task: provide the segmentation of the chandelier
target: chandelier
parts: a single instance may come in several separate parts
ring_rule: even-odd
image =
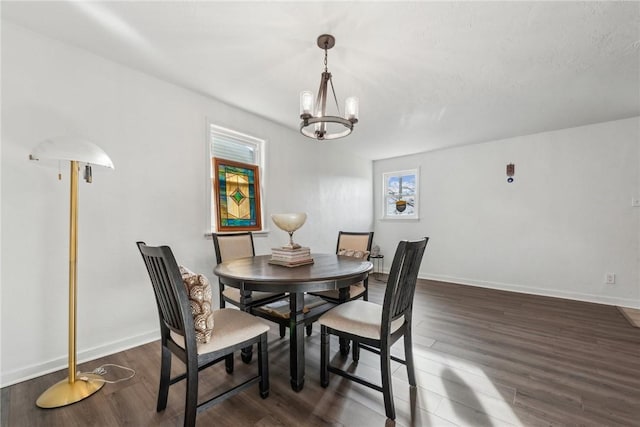
[[[344,118],[340,116],[340,110],[332,80],[332,76],[327,67],[327,51],[335,45],[335,38],[328,34],[318,36],[317,45],[325,51],[324,60],[324,72],[322,72],[318,93],[314,103],[313,93],[309,91],[303,91],[300,95],[300,117],[302,121],[300,125],[300,132],[305,136],[319,140],[330,140],[340,138],[348,135],[352,132],[354,125],[358,120],[359,100],[355,97],[346,98]],[[326,111],[328,94],[327,87],[329,83],[336,106],[338,116],[327,115]]]

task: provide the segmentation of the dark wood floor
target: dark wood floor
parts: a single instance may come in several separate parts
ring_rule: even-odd
[[[416,295],[414,313],[414,348],[417,366],[418,388],[410,390],[404,366],[392,362],[397,425],[540,426],[546,425],[640,426],[640,329],[632,327],[616,307],[420,280]],[[288,385],[288,339],[279,339],[275,325],[269,339],[271,394],[267,400],[259,399],[257,388],[248,390],[198,415],[198,426],[308,426],[324,425],[373,426],[394,425],[385,415],[381,394],[333,375],[328,389],[319,386],[319,328],[315,325],[313,334],[306,342],[306,383],[303,391],[295,394]],[[162,413],[155,413],[159,359],[159,344],[154,342],[88,363],[80,370],[91,370],[104,363],[116,363],[134,368],[138,372],[132,380],[113,385],[108,384],[94,396],[68,407],[51,410],[38,409],[34,403],[39,394],[50,385],[66,376],[65,370],[2,389],[1,426],[174,426],[180,423],[184,400],[184,384],[172,386],[167,409]],[[247,367],[237,356],[235,373],[227,376],[223,366],[215,366],[201,376],[201,392],[205,394],[231,382],[238,382],[256,368],[255,360]],[[377,378],[377,356],[363,351],[359,365],[350,367],[361,375]],[[382,301],[383,283],[371,282],[371,301]],[[336,356],[333,361],[348,365],[350,360]],[[401,341],[393,349],[402,354]]]

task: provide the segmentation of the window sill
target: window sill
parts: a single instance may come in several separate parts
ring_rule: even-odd
[[[256,237],[266,237],[270,234],[270,229],[263,229],[265,230],[256,231],[252,231],[253,236]],[[212,238],[212,232],[209,232],[204,234],[205,239],[211,240]],[[232,232],[224,232],[225,234],[228,233],[234,233]]]

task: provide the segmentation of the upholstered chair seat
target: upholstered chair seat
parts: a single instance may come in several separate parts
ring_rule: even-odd
[[[240,305],[240,293],[239,289],[235,288],[225,287],[223,290],[222,295],[225,300],[235,302],[237,306]],[[251,298],[254,303],[256,303],[266,299],[272,300],[274,296],[275,297],[281,297],[284,295],[280,293],[263,292],[253,291],[251,294]]]
[[[260,319],[238,310],[229,308],[213,310],[214,322],[214,329],[210,341],[206,343],[197,343],[197,350],[198,354],[204,354],[217,351],[243,342],[268,331],[270,328],[268,324]],[[180,348],[184,348],[184,337],[172,331],[170,331],[170,337]]]
[[[356,299],[361,297],[367,290],[363,282],[358,283],[350,286],[349,291],[349,295],[347,299],[350,300]],[[317,292],[312,294],[320,296],[328,300],[337,301],[339,300],[339,290],[329,290],[327,291]]]
[[[378,340],[380,340],[381,336],[382,306],[371,302],[360,300],[353,300],[337,306],[325,314],[322,318],[321,324],[333,329],[362,337]],[[391,333],[396,332],[403,324],[405,320],[401,317],[391,322]]]

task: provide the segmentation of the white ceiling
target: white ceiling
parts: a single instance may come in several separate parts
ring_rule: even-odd
[[[68,2],[64,1],[26,2],[1,1],[1,18],[44,34],[259,115],[293,129],[299,129],[298,96],[302,89],[317,90],[323,66],[323,51],[316,46],[316,37],[324,32],[336,36],[336,46],[329,51],[328,63],[340,103],[349,95],[360,97],[360,120],[351,136],[323,144],[337,144],[373,159],[377,159],[564,128],[640,115],[640,2],[251,2]],[[302,136],[300,142],[317,143]]]

